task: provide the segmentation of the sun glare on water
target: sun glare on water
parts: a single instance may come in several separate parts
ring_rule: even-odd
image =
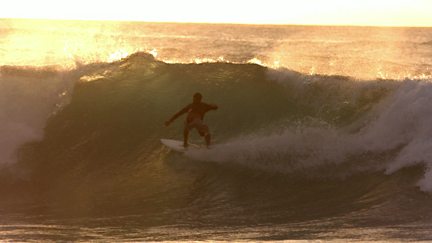
[[[172,34],[178,30],[163,29],[161,33],[148,28],[138,30],[135,23],[111,21],[85,21],[88,20],[119,20],[157,22],[187,22],[265,24],[343,25],[421,26],[432,26],[432,16],[429,12],[432,8],[432,1],[420,0],[380,0],[347,1],[343,0],[269,0],[264,3],[251,0],[227,0],[211,1],[185,0],[181,1],[167,0],[150,1],[125,0],[118,2],[96,0],[92,1],[12,0],[0,8],[0,25],[15,31],[5,32],[4,38],[0,40],[2,49],[15,51],[3,51],[0,65],[28,65],[37,66],[54,65],[69,69],[86,63],[105,62],[115,62],[137,52],[146,52],[167,63],[178,62],[191,62],[196,63],[233,61],[226,53],[218,53],[212,56],[188,49],[183,53],[172,51],[176,49],[183,49],[181,45],[175,47],[176,38],[183,38],[179,43],[190,43],[183,37],[189,35],[180,27],[178,34]],[[393,35],[388,28],[373,28],[367,34],[375,36],[389,36],[385,48],[367,53],[367,57],[377,63],[366,65],[363,69],[358,66],[357,59],[353,63],[341,62],[336,58],[327,62],[312,58],[308,59],[305,53],[311,49],[293,48],[289,41],[282,42],[278,39],[265,54],[267,58],[259,55],[248,57],[247,62],[276,68],[285,67],[306,73],[340,74],[338,67],[348,67],[347,70],[359,70],[363,74],[370,72],[372,76],[378,74],[380,78],[390,78],[387,70],[381,59],[398,60],[407,56],[402,54],[400,45],[406,38],[415,39],[409,32],[401,31]],[[409,76],[418,75],[408,73],[401,76]],[[171,38],[173,42],[161,43]],[[318,38],[326,38],[325,33]],[[329,55],[338,52],[332,50]],[[67,21],[71,19],[84,21]],[[60,21],[49,21],[55,19]],[[424,42],[429,40],[418,40]]]
[[[44,66],[48,65],[59,66],[67,69],[76,67],[77,64],[82,64],[94,62],[114,62],[138,51],[150,51],[141,47],[130,44],[117,37],[120,28],[118,24],[112,23],[108,24],[96,23],[88,23],[84,21],[60,21],[38,20],[23,20],[8,19],[4,20],[0,20],[0,24],[7,26],[12,30],[0,42],[2,50],[15,50],[3,52],[0,61],[0,65],[21,65]]]

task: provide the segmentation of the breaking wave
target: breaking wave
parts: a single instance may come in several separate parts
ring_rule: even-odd
[[[104,214],[147,213],[151,225],[165,222],[192,222],[197,212],[205,207],[207,217],[215,222],[222,219],[225,211],[246,221],[244,211],[252,210],[266,220],[276,220],[281,218],[308,219],[375,210],[383,206],[382,217],[391,217],[394,207],[389,206],[395,197],[409,195],[419,187],[423,191],[432,192],[432,107],[432,83],[427,80],[358,80],[342,76],[308,75],[285,69],[272,69],[255,64],[213,63],[168,64],[157,60],[147,53],[138,53],[116,62],[85,65],[71,71],[42,70],[29,68],[2,67],[1,84],[1,162],[23,173],[16,183],[27,193],[38,194],[33,199],[45,205],[61,205],[63,213]],[[160,137],[181,139],[182,122],[178,121],[168,128],[163,127],[164,121],[189,102],[196,91],[202,92],[205,101],[218,104],[221,109],[207,114],[206,119],[215,140],[212,149],[188,152],[184,156],[170,151],[159,143]],[[195,132],[190,140],[195,143],[203,143]],[[419,207],[406,217],[416,217]]]

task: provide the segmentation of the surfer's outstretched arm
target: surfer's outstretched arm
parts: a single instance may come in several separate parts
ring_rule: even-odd
[[[218,106],[214,104],[206,104],[207,108],[207,110],[217,110],[218,108]]]
[[[191,105],[189,105],[185,107],[181,110],[172,116],[170,119],[165,122],[165,126],[169,126],[170,122],[171,123],[180,116],[188,112],[190,108]]]

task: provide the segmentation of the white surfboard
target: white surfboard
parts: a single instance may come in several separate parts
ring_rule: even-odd
[[[160,139],[162,144],[163,144],[173,150],[179,152],[183,153],[184,152],[193,150],[197,150],[201,149],[201,147],[197,145],[189,143],[189,145],[186,149],[183,145],[183,141],[168,139]]]

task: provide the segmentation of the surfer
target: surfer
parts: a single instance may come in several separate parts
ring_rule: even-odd
[[[184,147],[188,147],[188,139],[189,131],[195,128],[199,133],[201,137],[202,135],[205,139],[207,147],[209,147],[211,143],[211,137],[208,126],[203,123],[203,119],[206,112],[218,109],[218,105],[209,104],[202,102],[202,95],[199,93],[195,93],[193,96],[193,102],[185,107],[175,114],[168,120],[165,122],[165,126],[169,126],[175,119],[184,114],[188,113],[185,123],[184,132]]]

